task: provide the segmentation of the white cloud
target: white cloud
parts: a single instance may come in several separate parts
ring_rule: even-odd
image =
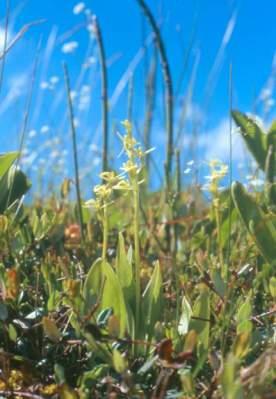
[[[222,118],[219,122],[215,127],[209,130],[202,134],[199,138],[199,144],[204,154],[205,159],[208,161],[212,159],[218,159],[225,162],[229,162],[230,150],[229,125],[229,118]],[[233,125],[232,134],[232,160],[236,162],[244,161],[245,157],[247,153],[244,147],[243,141],[239,134]]]
[[[5,41],[5,34],[6,36],[5,28],[1,27],[0,28],[0,53],[2,53],[4,49]],[[12,32],[9,30],[8,29],[7,36],[7,41],[6,46],[10,41],[12,36]]]
[[[62,52],[66,54],[71,53],[73,53],[78,47],[78,42],[74,41],[72,41],[65,43],[62,47]]]
[[[1,115],[7,111],[26,91],[26,90],[28,83],[28,77],[27,73],[21,73],[11,77],[9,80],[8,86],[7,93],[0,106],[0,115]]]
[[[85,9],[85,4],[84,2],[80,2],[76,4],[73,9],[73,13],[76,15],[77,15],[84,11]]]

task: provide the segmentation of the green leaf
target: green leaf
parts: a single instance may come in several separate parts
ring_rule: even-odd
[[[249,320],[252,314],[251,296],[249,295],[243,303],[242,303],[237,312],[236,319],[238,324]]]
[[[276,277],[272,277],[269,282],[269,289],[271,294],[274,300],[276,297]]]
[[[115,316],[117,316],[120,322],[120,337],[124,336],[127,331],[129,330],[128,315],[122,288],[119,281],[118,277],[111,266],[106,262],[102,262],[102,273],[104,281],[104,285],[103,292],[101,300],[101,308],[103,309],[112,307]]]
[[[18,337],[17,331],[13,324],[9,324],[8,329],[9,339],[15,343]]]
[[[158,261],[155,264],[154,270],[150,280],[144,292],[143,296],[142,305],[143,327],[143,331],[144,335],[148,334],[150,336],[152,335],[155,323],[160,320],[161,316],[162,308],[162,278],[160,265]]]
[[[0,320],[2,321],[6,321],[8,318],[8,310],[7,306],[3,303],[0,303]]]
[[[109,366],[105,364],[100,364],[96,366],[93,369],[83,373],[80,379],[80,382],[81,390],[90,389],[95,383],[99,381],[102,376],[108,371]]]
[[[226,292],[227,286],[227,285],[223,279],[219,270],[215,269],[211,274],[213,283],[215,288],[219,295],[223,298]]]
[[[208,350],[209,341],[210,323],[209,318],[210,320],[210,294],[208,289],[204,288],[199,296],[196,301],[193,308],[193,316],[198,319],[192,320],[190,324],[190,330],[195,330],[197,334],[199,344],[199,352],[207,352]]]
[[[12,165],[17,158],[18,156],[18,152],[9,152],[11,153],[1,154],[0,157],[0,179],[5,175]]]
[[[122,373],[126,370],[127,366],[127,364],[126,360],[120,352],[116,349],[114,349],[112,354],[113,359],[113,363],[114,369],[115,369],[117,373]]]
[[[232,116],[236,124],[240,129],[241,134],[249,150],[255,159],[260,169],[265,171],[265,167],[267,148],[267,134],[264,133],[254,120],[250,118],[246,115],[238,111],[232,111]]]
[[[238,333],[235,339],[233,347],[233,352],[236,357],[240,359],[241,359],[247,355],[250,349],[251,335],[251,331],[243,331],[245,332]]]
[[[63,366],[57,363],[55,363],[54,368],[55,379],[56,383],[60,385],[65,383],[66,381],[65,375],[65,371]]]
[[[85,314],[89,312],[90,311],[92,306],[94,306],[97,301],[99,295],[101,290],[102,282],[102,259],[98,258],[92,265],[88,273],[84,282],[83,290],[84,306],[84,310]]]
[[[240,380],[238,376],[238,368],[239,364],[237,360],[233,354],[230,354],[227,358],[224,364],[223,371],[221,377],[221,383],[222,387],[223,397],[229,399],[244,399],[242,387]]]
[[[31,185],[25,174],[21,171],[12,166],[8,171],[0,180],[0,213],[4,213],[7,208],[17,200],[21,199],[22,196],[30,189]]]
[[[269,263],[275,264],[276,260],[276,230],[268,214],[266,216],[253,198],[246,192],[242,184],[238,182],[234,182],[232,185],[232,194],[235,205],[248,231],[258,247],[261,253],[268,262]]]
[[[134,298],[134,294],[135,292],[133,284],[134,283],[132,266],[128,259],[125,249],[125,244],[123,234],[119,233],[118,245],[116,263],[116,269],[120,284],[123,290],[126,302],[131,302]]]
[[[183,297],[181,307],[182,313],[181,311],[181,315],[178,326],[178,331],[180,335],[185,335],[188,331],[190,321],[192,314],[192,309],[188,301],[184,295]]]

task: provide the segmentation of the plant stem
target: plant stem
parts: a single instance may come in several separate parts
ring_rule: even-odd
[[[157,63],[157,55],[155,50],[153,58],[147,78],[146,83],[146,113],[144,125],[144,130],[143,134],[144,146],[147,151],[151,146],[151,132],[153,117],[154,108],[155,102],[156,82],[157,68],[156,69]],[[149,177],[150,173],[150,159],[148,155],[146,158],[146,170]]]
[[[217,229],[217,239],[219,255],[220,264],[221,270],[223,270],[224,264],[223,254],[223,250],[221,240],[221,220],[219,206],[219,199],[217,196],[216,201],[216,202],[214,205],[214,209],[216,221]]]
[[[135,320],[136,338],[139,330],[140,320],[140,297],[141,293],[140,272],[140,245],[139,234],[140,218],[139,187],[138,176],[135,169],[134,173],[133,171],[129,171],[129,177],[131,184],[133,192],[133,197],[134,217],[133,221],[134,239],[134,247],[135,269]],[[130,152],[129,158],[132,164],[135,165],[135,156],[133,152]],[[131,139],[132,137],[132,129],[130,126],[127,130],[128,137]]]
[[[132,73],[129,79],[128,88],[128,103],[127,114],[127,118],[130,123],[132,123],[133,107],[133,99],[134,87],[133,80],[133,76]]]
[[[148,20],[155,35],[155,42],[157,47],[159,51],[161,61],[163,77],[166,93],[165,92],[166,100],[166,119],[167,141],[166,159],[165,166],[166,187],[167,191],[167,195],[169,194],[171,187],[172,159],[173,155],[173,141],[174,143],[173,134],[173,87],[172,82],[171,73],[165,47],[160,31],[152,13],[149,8],[146,4],[144,0],[137,0],[137,1]]]
[[[108,206],[104,205],[103,212],[103,239],[102,256],[102,260],[105,261],[106,261],[107,257],[108,239],[108,212],[107,207]]]
[[[95,30],[95,35],[97,42],[99,50],[99,55],[101,74],[101,85],[102,107],[102,120],[103,138],[102,161],[102,171],[107,171],[108,169],[108,126],[108,82],[105,51],[100,27],[98,22],[96,16],[93,17],[93,22]]]
[[[74,162],[75,178],[77,199],[78,213],[79,222],[81,230],[81,235],[82,243],[84,240],[84,227],[82,211],[81,200],[79,173],[78,160],[77,151],[76,134],[74,122],[74,115],[72,101],[70,93],[71,89],[69,76],[68,69],[66,63],[63,64],[64,69],[64,73],[67,95],[68,107],[69,121],[70,119],[71,135],[73,148]]]
[[[179,238],[179,225],[175,222],[174,229],[174,243],[173,258],[174,276],[176,288],[176,318],[178,321],[179,311],[179,303],[180,295],[178,274],[177,265],[178,242]],[[173,207],[173,211],[174,219],[178,219],[177,208],[177,203],[178,203],[181,192],[181,174],[180,153],[178,149],[176,152],[176,185],[177,185],[176,189],[176,193]]]
[[[135,253],[134,251],[135,259],[135,278],[136,284],[135,282],[136,292],[136,331],[139,331],[140,317],[140,297],[141,293],[140,292],[141,288],[140,279],[140,256],[139,233],[139,187],[138,182],[136,176],[133,180],[133,184],[134,214],[134,247]]]

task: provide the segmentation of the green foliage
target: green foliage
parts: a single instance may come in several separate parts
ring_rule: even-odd
[[[275,264],[276,258],[276,239],[275,216],[264,213],[261,208],[252,197],[251,195],[247,193],[242,184],[238,182],[234,182],[232,186],[232,194],[235,205],[248,231],[266,260],[270,263]]]
[[[240,129],[241,134],[249,150],[255,159],[260,169],[265,170],[266,155],[268,150],[268,145],[267,136],[253,119],[242,113],[238,111],[232,111],[232,115],[235,122]]]
[[[24,173],[13,166],[14,161],[18,158],[18,153],[9,153],[4,155],[0,155],[0,214],[5,212],[6,209],[17,200],[18,200],[28,191],[30,187],[30,183]]]
[[[276,253],[276,227],[272,196],[275,175],[272,145],[276,125],[265,135],[255,124],[240,113],[235,113],[235,119],[242,127],[244,138],[266,176],[265,193],[248,193],[241,183],[235,182],[232,187],[221,191],[220,182],[227,172],[227,166],[217,162],[211,163],[210,189],[212,194],[212,205],[203,202],[199,193],[178,192],[175,213],[171,213],[163,192],[153,193],[144,190],[139,197],[142,173],[144,153],[130,133],[131,126],[125,122],[128,135],[122,140],[130,161],[124,164],[124,173],[102,172],[103,184],[95,187],[95,197],[83,207],[85,238],[81,238],[79,225],[76,220],[75,205],[68,199],[68,187],[63,186],[61,199],[57,197],[20,207],[6,207],[20,198],[29,186],[26,177],[14,168],[16,153],[0,157],[0,196],[4,214],[0,216],[0,331],[1,360],[8,376],[0,377],[0,386],[6,388],[16,379],[17,387],[36,387],[39,379],[41,395],[83,399],[103,397],[115,392],[118,397],[138,398],[155,397],[163,390],[167,397],[199,398],[209,397],[238,399],[249,397],[262,398],[271,390],[275,363],[275,333],[272,326],[276,288],[274,272]],[[187,201],[193,195],[196,201],[196,207],[189,207]],[[167,247],[168,231],[173,245]],[[168,214],[176,218],[167,223]],[[167,228],[173,222],[177,228]]]

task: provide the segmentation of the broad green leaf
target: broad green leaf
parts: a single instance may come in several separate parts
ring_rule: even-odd
[[[188,332],[190,320],[192,315],[192,309],[188,301],[184,295],[183,297],[181,307],[181,314],[178,326],[178,331],[180,335],[184,335]]]
[[[31,185],[25,174],[21,171],[12,166],[4,176],[0,180],[0,213],[4,213],[7,208],[17,200],[18,200],[30,189]]]
[[[269,282],[269,289],[271,294],[274,300],[276,297],[276,277],[272,277]]]
[[[87,313],[91,310],[91,308],[96,302],[100,294],[102,283],[102,259],[98,258],[93,264],[90,269],[88,273],[84,282],[83,290],[84,306],[84,312]]]
[[[122,288],[119,281],[118,277],[111,266],[106,262],[102,262],[102,273],[104,284],[103,292],[101,300],[101,309],[109,308],[113,308],[114,315],[117,316],[120,322],[120,337],[124,336],[129,329],[127,308],[125,302]]]
[[[211,273],[213,283],[216,290],[221,297],[224,297],[226,290],[227,286],[221,275],[220,271],[216,269]]]
[[[270,219],[269,215],[265,215],[253,198],[246,192],[242,184],[238,182],[234,182],[232,185],[232,194],[235,205],[246,227],[265,259],[270,263],[275,264],[276,260],[276,230],[273,223]]]
[[[127,364],[126,360],[120,352],[116,349],[114,349],[113,352],[113,363],[114,369],[115,369],[117,373],[122,373],[126,370],[127,366]]]
[[[9,324],[8,329],[9,339],[15,343],[18,337],[17,331],[13,324]]]
[[[267,134],[264,133],[254,120],[250,118],[246,115],[238,111],[232,111],[232,116],[236,124],[240,129],[241,134],[249,150],[255,159],[260,169],[265,171],[265,167],[267,148]]]
[[[249,294],[248,296],[244,302],[242,303],[237,312],[236,319],[238,324],[249,320],[252,314],[251,296]]]
[[[9,152],[11,153],[1,154],[0,155],[0,179],[4,176],[9,169],[17,158],[18,156],[18,152]]]
[[[134,297],[135,291],[133,285],[133,272],[131,263],[129,263],[125,248],[124,238],[122,234],[123,233],[119,233],[118,245],[116,263],[116,269],[119,281],[124,293],[125,299],[129,303]]]
[[[143,331],[144,335],[152,335],[155,323],[160,320],[161,316],[162,308],[162,278],[160,265],[158,261],[155,264],[154,270],[150,280],[144,292],[142,300],[142,308],[143,326],[141,326],[141,332]]]
[[[236,357],[240,359],[241,359],[248,353],[250,349],[251,333],[250,331],[246,331],[248,332],[243,332],[238,334],[235,339],[233,347],[233,352]]]
[[[61,364],[57,363],[55,363],[54,367],[54,371],[56,383],[60,385],[66,383],[65,372],[64,368]]]
[[[197,340],[200,345],[198,347],[200,352],[207,352],[209,343],[210,321],[210,294],[208,289],[204,288],[199,296],[196,301],[193,308],[193,316],[199,319],[193,319],[190,324],[190,329],[193,330],[197,333]]]
[[[238,361],[232,353],[227,357],[223,366],[223,371],[220,377],[221,383],[222,388],[223,398],[232,399],[244,399],[242,385],[239,378],[238,373],[238,368],[239,364]]]

